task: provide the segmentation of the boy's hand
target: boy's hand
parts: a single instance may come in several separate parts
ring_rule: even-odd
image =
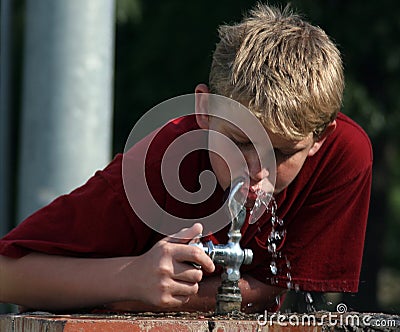
[[[164,308],[179,306],[189,301],[190,296],[195,295],[198,291],[198,283],[201,281],[203,274],[202,270],[194,267],[191,263],[201,266],[204,271],[213,272],[215,267],[211,259],[198,247],[186,245],[191,239],[202,233],[202,224],[196,224],[189,228],[184,229],[172,236],[166,237],[155,244],[153,248],[138,258],[134,264],[135,271],[131,271],[131,277],[133,282],[135,282],[136,294],[142,302]]]

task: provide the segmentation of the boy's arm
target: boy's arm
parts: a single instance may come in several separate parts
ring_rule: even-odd
[[[215,269],[211,260],[201,249],[183,244],[185,240],[168,237],[158,242],[147,252],[141,256],[93,259],[87,258],[76,258],[33,253],[17,259],[0,256],[0,301],[17,304],[30,308],[46,310],[66,310],[91,307],[98,307],[108,303],[120,301],[140,301],[149,305],[160,307],[166,311],[171,307],[179,306],[188,301],[191,296],[198,292],[198,284],[202,278],[202,272],[186,262],[192,262],[202,266],[204,271],[211,272]],[[202,227],[199,223],[176,234],[176,238],[190,239],[202,232]]]
[[[254,313],[261,312],[276,305],[276,297],[282,295],[285,291],[284,289],[267,285],[246,274],[239,282],[239,286],[241,290],[242,298],[242,310],[246,313]],[[217,290],[221,283],[221,276],[215,276],[209,277],[199,283],[199,289],[198,293],[190,297],[189,301],[181,306],[171,308],[167,311],[176,312],[207,312],[214,311],[216,307],[216,298]],[[105,309],[109,311],[123,311],[142,312],[146,311],[153,312],[161,312],[166,310],[159,307],[147,305],[138,301],[131,301],[129,302],[124,302],[112,303],[105,306]]]
[[[17,259],[0,256],[0,301],[2,302],[18,304],[28,308],[53,311],[74,309],[95,306],[121,296],[118,287],[118,272],[123,270],[125,266],[132,263],[126,258],[104,259],[82,259],[33,253]]]

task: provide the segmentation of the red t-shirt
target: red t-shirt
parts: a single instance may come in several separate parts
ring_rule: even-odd
[[[266,215],[247,228],[241,241],[242,248],[251,248],[254,253],[252,265],[243,265],[241,271],[269,284],[273,284],[286,288],[289,280],[292,286],[307,291],[320,291],[357,292],[369,204],[372,166],[372,153],[369,139],[362,129],[348,117],[340,113],[337,119],[337,127],[314,156],[307,158],[301,170],[289,187],[275,197],[278,206],[277,214],[284,222],[287,235],[280,249],[281,258],[276,259],[278,275],[271,274],[271,255],[266,247],[271,228],[270,216]],[[127,199],[121,177],[122,155],[118,155],[104,170],[99,171],[82,186],[69,194],[61,196],[29,217],[0,241],[0,254],[17,258],[34,251],[51,254],[82,257],[108,257],[140,255],[149,249],[164,236],[152,230],[135,215]],[[162,157],[169,143],[184,133],[198,128],[193,116],[173,120],[165,126],[149,151],[146,174],[156,201],[169,213],[186,218],[202,217],[218,209],[223,202],[223,192],[219,185],[204,204],[185,204],[177,201],[166,192],[159,174]],[[202,171],[211,169],[207,150],[198,150],[189,154],[182,164],[179,171],[185,188],[194,191],[199,188],[199,175]],[[228,226],[211,237],[215,242],[226,243]]]

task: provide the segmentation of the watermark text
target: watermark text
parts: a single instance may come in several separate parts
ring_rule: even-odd
[[[343,326],[388,327],[396,327],[397,322],[393,319],[376,318],[369,314],[365,314],[347,313],[347,306],[343,303],[339,303],[336,307],[337,312],[326,312],[302,314],[269,313],[265,310],[264,314],[258,316],[257,321],[260,326],[272,326],[273,324],[281,326]]]

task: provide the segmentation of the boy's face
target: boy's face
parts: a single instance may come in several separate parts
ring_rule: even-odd
[[[294,141],[286,139],[276,134],[273,134],[267,130],[272,144],[273,144],[276,161],[276,181],[274,193],[278,193],[287,187],[295,178],[301,169],[307,157],[315,154],[317,150],[317,146],[312,133],[302,140],[298,141]]]
[[[197,121],[201,129],[210,130],[209,139],[209,150],[211,164],[214,172],[219,183],[224,190],[230,186],[231,180],[239,176],[248,174],[250,179],[250,191],[257,191],[258,188],[268,192],[272,191],[276,194],[287,188],[297,175],[301,169],[307,157],[313,156],[323,144],[327,136],[335,130],[336,126],[336,120],[329,124],[320,138],[315,139],[312,133],[301,140],[294,141],[277,134],[274,134],[266,128],[264,128],[268,136],[272,146],[275,157],[276,165],[274,166],[275,176],[275,184],[273,180],[274,174],[270,174],[268,169],[263,165],[271,165],[271,145],[262,143],[265,138],[262,134],[257,133],[261,129],[253,130],[245,126],[247,132],[251,131],[251,135],[256,138],[253,142],[236,126],[220,117],[205,115],[200,114],[214,114],[207,111],[208,86],[200,83],[196,88],[197,97],[196,102],[196,106],[201,112],[197,117]],[[225,136],[236,144],[245,160],[243,161],[235,162],[235,158],[229,160],[229,168],[225,159],[213,151],[223,151],[225,146],[220,137]],[[241,125],[248,122],[245,117],[233,122]],[[223,135],[213,135],[213,130]],[[264,150],[266,153],[256,153]],[[263,160],[261,163],[259,155]]]
[[[313,155],[320,147],[311,134],[304,139],[299,141],[292,141],[267,131],[274,150],[276,161],[276,176],[274,193],[279,193],[288,186],[294,179],[302,167],[307,157]],[[221,133],[227,137],[235,143],[242,153],[247,165],[250,181],[250,190],[255,191],[258,189],[263,189],[270,184],[269,179],[269,171],[261,166],[257,152],[254,146],[247,136],[239,129],[228,122],[219,118],[210,116],[208,122],[208,129]],[[210,161],[219,183],[224,190],[231,184],[231,176],[230,171],[233,171],[232,178],[244,172],[243,166],[238,162],[236,166],[228,168],[226,161],[216,153],[210,151]],[[209,144],[214,146],[218,146],[218,136],[210,135]]]

